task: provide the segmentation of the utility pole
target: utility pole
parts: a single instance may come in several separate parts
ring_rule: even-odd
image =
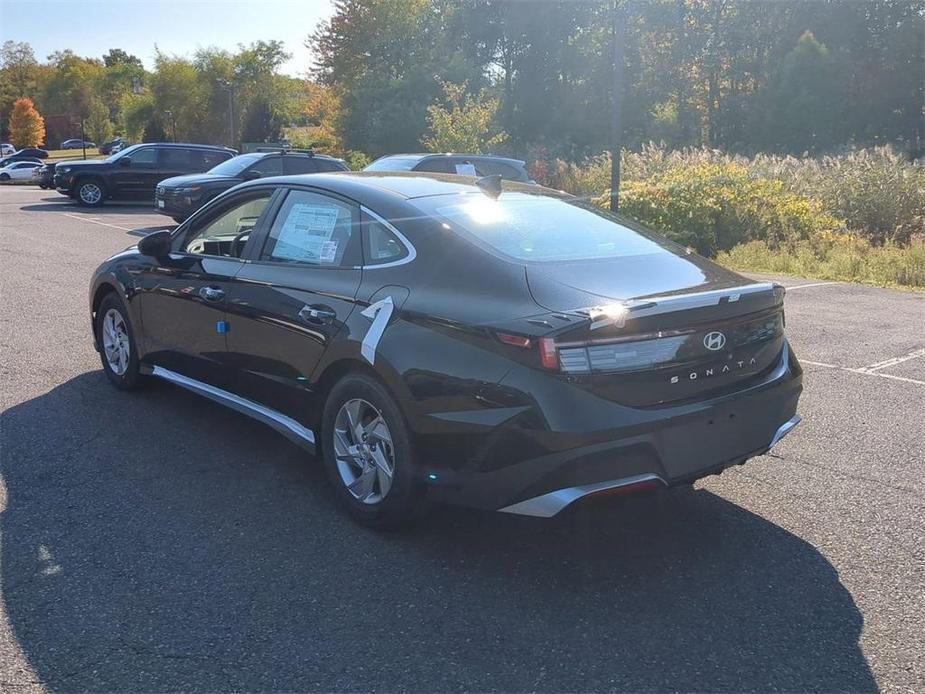
[[[164,113],[166,121],[165,125],[169,130],[174,130],[171,126],[172,120],[172,111],[168,110],[165,110]],[[175,131],[172,133],[173,139],[170,132],[166,133],[168,141],[175,141]]]
[[[83,159],[85,160],[87,159],[86,148],[86,142],[84,124],[84,119],[81,115],[80,122],[80,126],[81,138],[83,153]]]
[[[230,80],[218,79],[218,83],[225,89],[228,91],[229,100],[228,101],[229,119],[230,147],[235,148],[235,143],[236,139],[235,134],[234,105],[234,95],[233,84]]]
[[[611,177],[610,209],[614,212],[618,211],[619,205],[619,194],[622,141],[622,103],[624,75],[624,59],[625,27],[627,14],[625,4],[630,0],[612,0],[612,31],[613,71],[611,155],[612,160]]]

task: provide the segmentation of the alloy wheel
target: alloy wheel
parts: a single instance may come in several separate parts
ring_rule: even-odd
[[[98,203],[102,197],[102,190],[98,184],[90,182],[81,185],[79,191],[79,196],[82,202],[91,205]]]
[[[102,342],[106,359],[111,370],[118,376],[122,376],[128,368],[130,356],[130,343],[126,324],[121,312],[111,307],[104,316],[102,323]]]
[[[341,479],[353,497],[366,504],[376,504],[383,500],[391,488],[395,469],[394,448],[390,430],[381,412],[366,400],[355,398],[344,403],[336,416],[333,435],[333,446],[337,466]]]

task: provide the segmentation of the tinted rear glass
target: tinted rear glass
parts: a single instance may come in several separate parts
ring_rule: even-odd
[[[618,218],[592,205],[570,198],[559,198],[506,191],[496,200],[480,193],[419,198],[410,201],[427,214],[445,219],[479,242],[504,255],[518,260],[540,262],[601,259],[663,253],[667,242],[628,227]]]
[[[364,169],[366,171],[410,171],[420,161],[420,157],[385,157],[373,162]]]
[[[209,173],[228,176],[236,176],[242,172],[250,165],[260,160],[260,159],[266,155],[258,153],[247,154],[235,156],[221,163],[209,170]]]

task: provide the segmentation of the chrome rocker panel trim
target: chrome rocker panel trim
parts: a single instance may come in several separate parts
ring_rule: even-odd
[[[650,481],[657,481],[667,486],[665,480],[655,474],[641,474],[615,480],[561,489],[551,492],[499,509],[500,512],[546,518],[554,516],[570,504],[583,497],[595,493]]]
[[[776,432],[769,445],[768,450],[772,448],[798,424],[802,421],[801,415],[795,414],[792,418],[780,426]]]
[[[151,375],[160,378],[217,402],[248,416],[271,427],[311,453],[315,454],[315,439],[313,431],[303,426],[296,421],[274,410],[224,390],[158,366],[142,368]]]

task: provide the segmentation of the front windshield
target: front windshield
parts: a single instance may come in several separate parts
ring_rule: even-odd
[[[522,261],[542,262],[603,259],[664,253],[670,242],[628,226],[619,218],[576,198],[565,198],[505,191],[497,200],[481,193],[422,197],[411,201],[426,213],[444,218],[479,242],[504,255]]]
[[[254,153],[236,156],[230,159],[226,160],[212,168],[206,173],[227,176],[236,176],[240,174],[248,167],[261,159],[263,155],[258,153]]]
[[[122,150],[110,156],[105,160],[110,162],[118,160],[124,156],[129,155],[133,152],[138,150],[142,145],[140,144],[136,144]]]

